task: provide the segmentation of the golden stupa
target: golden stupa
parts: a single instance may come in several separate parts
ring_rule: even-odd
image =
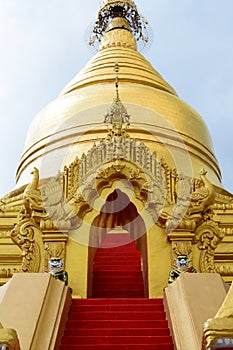
[[[128,230],[141,255],[145,297],[153,298],[162,297],[168,281],[169,270],[174,269],[178,255],[187,255],[190,266],[194,266],[198,273],[219,274],[226,283],[230,284],[233,278],[233,196],[222,187],[220,169],[214,153],[211,138],[202,117],[178,97],[175,91],[160,75],[137,49],[137,41],[148,41],[144,30],[147,21],[137,13],[135,4],[129,0],[109,0],[102,3],[90,42],[98,42],[98,52],[62,91],[60,95],[35,117],[28,131],[24,151],[17,169],[17,189],[2,198],[0,204],[0,282],[2,286],[19,272],[42,273],[47,269],[50,258],[61,258],[69,277],[69,285],[73,290],[73,297],[91,298],[93,261],[97,249],[109,230]],[[120,221],[115,208],[114,216],[103,211],[105,204],[113,193],[117,193],[121,199],[127,197],[133,210],[125,213]]]
[[[100,39],[99,51],[62,91],[59,97],[41,111],[33,120],[26,139],[25,150],[17,171],[17,180],[19,184],[28,182],[30,171],[34,166],[42,167],[43,177],[55,175],[57,168],[69,164],[76,156],[80,156],[90,148],[93,143],[105,137],[106,128],[103,124],[104,116],[115,94],[114,87],[115,76],[114,67],[116,60],[119,65],[120,97],[131,116],[129,134],[133,138],[140,140],[152,150],[158,152],[158,157],[169,158],[168,153],[172,153],[172,157],[181,172],[188,172],[192,175],[198,177],[199,170],[204,166],[208,172],[208,178],[215,184],[219,186],[221,182],[221,176],[218,164],[214,155],[211,139],[207,128],[201,116],[181,100],[173,89],[137,50],[137,42],[126,19],[122,17],[114,17],[107,26],[106,31]],[[40,163],[53,161],[55,156],[59,161],[48,169]],[[184,155],[187,151],[190,159],[184,165]]]

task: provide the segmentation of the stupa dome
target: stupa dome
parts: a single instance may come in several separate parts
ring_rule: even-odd
[[[221,185],[221,176],[218,164],[214,154],[211,138],[208,130],[201,116],[193,109],[179,98],[174,90],[160,75],[137,49],[137,42],[129,20],[120,13],[115,13],[110,20],[103,34],[99,39],[99,49],[97,53],[63,90],[60,95],[37,115],[32,122],[27,135],[24,152],[17,170],[17,180],[19,185],[29,182],[31,170],[34,166],[40,169],[40,176],[45,177],[54,175],[66,165],[89,150],[93,144],[106,137],[107,127],[103,122],[107,109],[111,104],[115,94],[115,87],[114,83],[116,75],[114,67],[117,60],[119,67],[119,89],[120,97],[130,116],[130,126],[127,132],[130,136],[140,141],[157,154],[158,160],[163,159],[172,167],[176,167],[181,173],[198,177],[201,168],[205,168],[208,173],[208,178],[216,185]]]

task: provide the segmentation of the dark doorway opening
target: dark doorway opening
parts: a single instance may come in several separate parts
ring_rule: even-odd
[[[92,224],[90,233],[88,257],[88,297],[93,297],[93,265],[95,256],[98,249],[102,249],[101,244],[103,245],[106,240],[112,239],[110,235],[117,234],[122,235],[124,231],[125,239],[127,234],[133,248],[133,243],[140,256],[140,267],[143,279],[144,296],[148,297],[148,273],[146,229],[145,224],[142,218],[139,214],[135,205],[130,200],[128,196],[120,190],[116,188],[108,197],[105,204],[102,207],[99,215],[95,219]],[[124,250],[124,243],[120,241],[117,243],[120,250]],[[125,250],[125,262],[127,266],[127,250]],[[108,264],[108,257],[106,254],[106,267]],[[135,260],[136,258],[136,250],[135,252]]]

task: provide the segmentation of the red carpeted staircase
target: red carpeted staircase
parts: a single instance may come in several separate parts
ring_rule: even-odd
[[[143,279],[141,269],[141,261],[140,252],[137,250],[135,242],[130,238],[129,234],[125,233],[119,234],[108,234],[105,239],[101,243],[100,248],[97,250],[94,261],[93,270],[93,289],[92,294],[93,298],[144,298],[144,292]]]
[[[165,316],[162,299],[130,298],[121,298],[117,299],[113,298],[94,298],[89,299],[74,299],[66,326],[66,331],[62,341],[61,350],[92,350],[117,350],[174,350],[167,323]]]
[[[74,299],[66,326],[66,330],[62,340],[61,350],[92,350],[127,350],[174,350],[167,323],[165,316],[162,299],[150,299],[144,298],[144,293],[140,254],[136,247],[135,243],[131,240],[128,234],[108,234],[97,251],[94,262],[93,271],[93,298],[87,299]]]

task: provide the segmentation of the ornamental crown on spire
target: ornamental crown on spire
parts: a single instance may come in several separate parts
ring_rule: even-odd
[[[118,134],[120,129],[120,134],[121,134],[122,128],[125,123],[127,127],[130,125],[130,116],[127,111],[120,99],[119,92],[119,75],[118,77],[119,69],[119,65],[118,61],[116,61],[114,71],[115,70],[116,74],[115,85],[116,91],[116,95],[110,108],[107,112],[105,116],[104,123],[107,123],[112,125],[112,130],[118,130],[117,132]]]
[[[95,25],[92,32],[89,43],[90,45],[94,45],[96,40],[100,41],[103,35],[106,33],[108,25],[112,19],[117,17],[121,17],[127,20],[130,26],[132,33],[135,37],[137,41],[141,40],[148,43],[148,37],[144,34],[146,31],[146,26],[148,22],[144,17],[139,14],[137,8],[135,4],[132,0],[104,0],[102,4],[98,13],[98,17],[95,22]]]

